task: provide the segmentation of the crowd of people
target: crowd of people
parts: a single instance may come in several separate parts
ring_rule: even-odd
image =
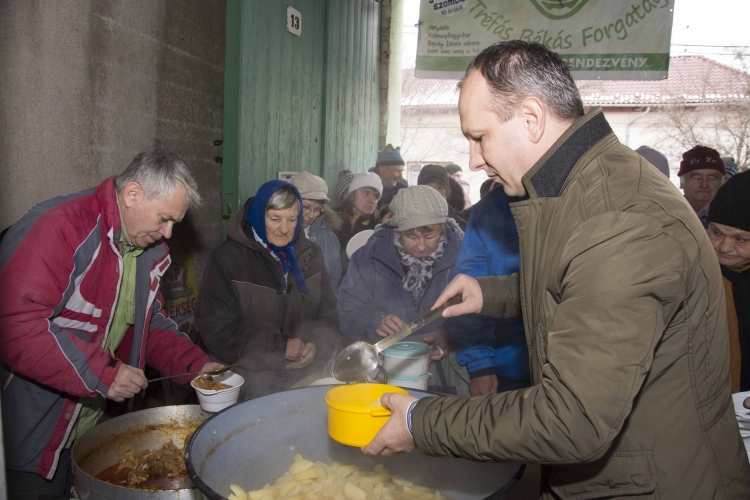
[[[564,61],[541,45],[516,41],[494,44],[475,58],[461,84],[461,127],[470,144],[470,168],[488,173],[479,201],[471,206],[461,184],[462,168],[456,164],[423,166],[413,186],[403,179],[405,164],[398,148],[386,145],[368,172],[340,171],[334,197],[324,179],[308,172],[264,183],[230,220],[227,240],[212,251],[202,277],[196,314],[201,345],[193,345],[166,315],[158,283],[171,261],[164,240],[200,199],[186,163],[161,144],[138,154],[124,172],[89,190],[39,203],[8,229],[0,242],[0,361],[8,484],[16,499],[64,492],[71,482],[70,444],[104,416],[105,402],[132,399],[147,385],[143,370],[147,363],[167,375],[234,364],[244,379],[240,401],[288,389],[309,376],[327,372],[336,354],[351,341],[383,339],[456,295],[462,301],[411,339],[432,345],[430,370],[433,389],[463,397],[412,398],[401,395],[382,396],[393,417],[364,452],[387,455],[417,449],[431,455],[544,464],[542,497],[737,498],[750,495],[750,469],[731,406],[731,392],[750,391],[750,172],[739,172],[734,160],[700,144],[684,153],[678,174],[684,196],[670,183],[667,157],[645,145],[635,152],[620,144],[599,108],[587,113]]]
[[[252,382],[243,387],[243,400],[288,388],[307,375],[322,371],[342,346],[356,339],[374,343],[427,313],[452,278],[459,273],[474,277],[511,275],[519,270],[518,237],[510,206],[527,198],[507,195],[493,177],[482,185],[480,202],[464,211],[469,217],[468,225],[461,211],[448,203],[453,185],[448,181],[463,172],[457,164],[422,166],[415,186],[409,187],[403,178],[405,163],[398,149],[389,145],[378,153],[376,165],[371,171],[354,174],[347,170],[340,171],[337,186],[338,202],[331,207],[326,180],[304,171],[293,177],[288,184],[273,180],[261,187],[259,194],[273,188],[287,192],[288,225],[275,231],[283,236],[277,244],[265,237],[270,228],[258,217],[254,226],[248,215],[256,200],[252,197],[233,219],[229,229],[229,240],[213,253],[201,289],[197,320],[207,352],[223,363],[239,363],[240,372]],[[527,345],[522,322],[519,318],[492,318],[470,315],[435,322],[414,338],[440,347],[439,354],[432,354],[431,373],[435,388],[461,395],[482,395],[525,387],[530,381]],[[714,150],[700,145],[684,153],[678,174],[686,200],[709,230],[709,207],[720,186],[738,172],[731,157],[722,157]],[[736,311],[730,325],[733,392],[750,390],[750,382],[740,387],[740,372],[750,381],[750,349],[743,358]],[[238,276],[230,268],[247,269],[253,274],[265,268],[245,254],[223,257],[225,248],[250,240],[257,249],[252,253],[270,264],[265,276]],[[288,273],[292,261],[307,253],[312,241],[322,251],[305,260],[304,274],[316,278],[306,295],[299,285],[301,276]],[[670,177],[668,158],[652,147],[642,146],[635,151],[665,176]],[[366,243],[357,245],[352,256],[351,237],[367,230]],[[266,366],[284,366],[295,373],[262,369]],[[715,223],[708,234],[718,240],[719,230]],[[739,304],[746,300],[745,292],[737,290]],[[722,265],[723,272],[742,273],[745,269],[728,270]],[[727,288],[728,303],[733,306],[731,288]],[[266,213],[281,209],[264,204]],[[237,280],[248,285],[245,290],[238,290]],[[270,294],[277,299],[262,299],[258,294]],[[315,349],[305,357],[302,348]],[[750,265],[741,259],[732,265]],[[215,269],[218,259],[227,263]],[[392,200],[383,205],[383,194]],[[326,328],[315,327],[322,319]]]
[[[333,356],[350,341],[363,340],[374,342],[426,314],[454,275],[467,224],[460,212],[466,207],[462,189],[444,166],[433,164],[423,166],[414,187],[402,179],[405,163],[398,148],[388,145],[378,153],[373,169],[354,174],[347,170],[339,172],[336,203],[332,205],[326,180],[304,171],[285,182],[276,180],[265,183],[231,220],[227,240],[211,253],[200,290],[196,319],[204,347],[213,361],[238,365],[237,371],[247,379],[240,396],[243,401],[288,388],[306,377],[330,368]],[[449,321],[439,320],[413,338],[436,346],[431,355],[434,387],[457,394],[485,394],[492,384],[471,383],[472,377],[495,377],[494,366],[511,380],[528,383],[528,368],[517,358],[509,369],[508,356],[494,351],[508,349],[505,340],[493,341],[491,332],[473,333],[465,338],[455,333],[451,336]],[[502,337],[513,339],[514,346],[523,346],[523,329],[517,327]],[[448,204],[453,189],[460,191],[459,208]],[[451,350],[452,338],[461,338],[460,348]],[[461,168],[452,163],[453,174],[461,175]],[[365,232],[365,238],[352,242],[353,237]],[[283,194],[286,203],[280,204],[274,201]],[[474,345],[478,339],[488,345]]]

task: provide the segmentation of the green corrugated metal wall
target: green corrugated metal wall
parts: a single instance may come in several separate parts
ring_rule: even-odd
[[[278,171],[307,171],[325,178],[329,186],[329,196],[334,195],[337,173],[342,167],[361,172],[373,165],[377,149],[379,110],[378,94],[379,3],[374,0],[293,0],[289,2],[250,0],[229,0],[227,8],[227,43],[225,76],[224,213],[232,212],[264,182],[277,178]],[[302,13],[302,38],[287,33],[285,24],[287,4]]]
[[[364,171],[374,166],[377,150],[379,114],[379,4],[373,0],[330,0],[328,10],[327,82],[326,89],[324,161],[324,177],[331,190],[335,185],[338,171],[346,167],[355,172]]]

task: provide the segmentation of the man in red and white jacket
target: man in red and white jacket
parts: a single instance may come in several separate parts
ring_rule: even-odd
[[[183,218],[189,206],[198,203],[200,199],[186,163],[160,144],[136,156],[121,176],[108,178],[96,188],[38,203],[11,226],[0,244],[0,380],[9,498],[36,498],[37,494],[69,495],[71,482],[70,445],[77,435],[97,422],[104,398],[120,401],[130,398],[148,385],[142,371],[146,362],[166,375],[221,367],[190,341],[166,315],[159,287],[161,277],[171,263],[165,240],[171,236],[173,225]],[[188,383],[191,377],[183,377],[180,383]]]

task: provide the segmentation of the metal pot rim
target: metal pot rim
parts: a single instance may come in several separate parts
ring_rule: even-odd
[[[190,454],[194,441],[201,430],[205,426],[216,417],[229,410],[239,403],[235,403],[235,405],[230,406],[216,413],[207,419],[194,431],[185,447],[185,463],[189,478],[195,486],[205,496],[210,500],[225,500],[227,499],[216,492],[202,480],[194,466]],[[273,393],[276,394],[306,389],[306,387],[299,387]],[[330,385],[331,388],[337,385]],[[324,385],[316,387],[326,387]]]
[[[235,406],[235,404],[216,413],[207,419],[194,431],[185,447],[185,463],[189,478],[205,497],[211,500],[227,500],[205,483],[198,474],[191,457],[191,451],[195,440],[204,426],[208,425],[214,418],[229,410]],[[503,498],[507,492],[511,490],[522,476],[525,470],[525,464],[519,464],[515,472],[510,481],[499,490],[484,499],[486,500]],[[295,391],[308,389],[308,387],[299,387],[297,388],[292,388],[269,395],[270,396]],[[428,394],[432,396],[445,396],[437,392],[418,389],[419,392]],[[314,386],[318,388],[323,387],[337,387],[337,384]]]
[[[123,493],[132,495],[134,491],[141,491],[147,494],[158,492],[174,492],[178,494],[182,493],[183,495],[193,490],[199,489],[195,485],[191,488],[187,488],[168,490],[155,490],[131,488],[100,480],[82,468],[74,457],[77,447],[84,446],[79,444],[80,438],[75,440],[71,448],[71,467],[87,477],[93,482],[100,483],[108,487],[115,488]],[[110,422],[122,417],[134,416],[136,413],[147,412],[157,413],[159,411],[164,411],[165,408],[180,407],[195,409],[201,410],[199,405],[172,405],[168,406],[158,407],[124,414],[101,423],[100,425],[105,425]],[[97,429],[95,427],[89,430]],[[81,437],[85,436],[85,432]],[[187,446],[184,448],[187,450]],[[221,499],[224,497],[218,497]]]

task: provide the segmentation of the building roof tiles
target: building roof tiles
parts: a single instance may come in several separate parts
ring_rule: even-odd
[[[585,106],[618,106],[637,107],[651,105],[687,104],[696,105],[743,101],[750,99],[750,75],[702,56],[677,56],[671,58],[668,78],[664,80],[641,81],[633,80],[582,80],[577,82]],[[459,93],[457,86],[458,80],[421,79],[414,77],[414,68],[403,70],[401,106],[452,107],[457,105]]]

